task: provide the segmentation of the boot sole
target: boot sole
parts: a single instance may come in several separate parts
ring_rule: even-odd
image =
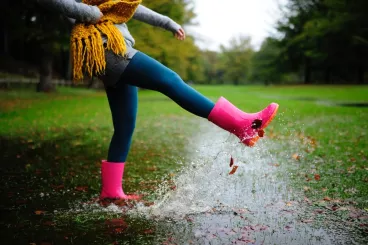
[[[276,115],[279,107],[279,105],[277,105],[277,106],[269,119],[265,122],[261,128],[259,128],[257,132],[264,129],[269,125]],[[250,139],[249,138],[249,142],[244,144],[250,147],[253,147],[259,139],[260,138],[258,135],[254,137]]]

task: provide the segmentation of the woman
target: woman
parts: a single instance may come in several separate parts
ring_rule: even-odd
[[[84,0],[83,3],[72,0],[38,0],[40,4],[53,8],[70,18],[75,19],[77,23],[82,23],[80,27],[91,26],[96,26],[102,36],[104,51],[103,62],[98,63],[96,56],[90,56],[79,59],[80,64],[85,65],[86,60],[90,61],[91,65],[84,69],[84,73],[93,73],[97,70],[102,71],[100,77],[104,84],[112,115],[114,130],[108,153],[107,161],[103,161],[101,169],[102,175],[102,188],[100,199],[110,198],[115,199],[138,199],[138,196],[125,194],[122,187],[122,181],[125,163],[127,158],[136,121],[137,105],[137,87],[154,90],[162,93],[169,97],[184,109],[200,117],[205,118],[221,128],[235,134],[246,146],[253,146],[260,136],[263,137],[263,129],[271,122],[277,111],[279,105],[272,103],[261,112],[250,114],[244,113],[222,97],[215,104],[188,85],[173,71],[152,58],[133,48],[135,42],[128,29],[126,22],[131,18],[168,30],[179,40],[185,40],[185,32],[181,26],[169,18],[159,14],[141,5],[139,1],[119,0],[115,1],[103,0]],[[104,16],[111,16],[105,5],[107,1],[111,6],[118,2],[128,7],[122,12],[127,17],[122,21],[113,21],[114,26],[119,30],[119,34],[110,32],[99,26],[104,20]],[[115,49],[124,48],[124,53],[114,52],[109,41],[121,35],[124,39]],[[88,45],[83,40],[84,50],[88,53]],[[78,35],[84,31],[75,31],[74,37]],[[74,73],[82,72],[82,68]]]

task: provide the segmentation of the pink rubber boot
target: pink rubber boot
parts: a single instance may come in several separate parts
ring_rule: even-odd
[[[111,163],[104,160],[102,163],[101,171],[102,183],[102,190],[100,196],[100,200],[108,198],[111,199],[120,199],[137,200],[141,197],[137,195],[126,195],[123,190],[122,185],[123,174],[124,172],[125,163]]]
[[[249,114],[242,111],[237,108],[224,98],[222,96],[217,102],[212,110],[209,115],[208,120],[212,122],[223,129],[237,136],[241,141],[243,143],[248,146],[254,146],[259,137],[263,137],[264,131],[263,131],[273,119],[277,112],[279,105],[275,103],[272,103],[263,110],[259,112]]]

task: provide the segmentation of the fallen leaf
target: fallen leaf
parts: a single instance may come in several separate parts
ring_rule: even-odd
[[[233,168],[230,172],[229,175],[233,175],[237,170],[238,166],[233,166]]]
[[[40,215],[46,212],[44,211],[39,210],[35,211],[35,213],[36,215]]]
[[[292,155],[292,158],[296,160],[300,160],[300,158],[299,154],[296,153]]]
[[[307,220],[303,220],[300,222],[307,223],[311,223],[314,221],[311,219],[305,219]]]
[[[291,230],[293,228],[290,226],[286,225],[285,228],[287,230]]]
[[[153,229],[148,229],[144,231],[144,234],[153,234],[154,233]]]
[[[311,190],[311,188],[306,186],[303,187],[304,191],[306,191],[306,192]]]
[[[230,167],[232,167],[234,163],[234,160],[231,155],[230,163]]]
[[[109,220],[106,220],[105,223],[107,226],[112,227],[116,227],[127,228],[128,226],[126,222],[124,221],[126,220],[120,219],[113,219]]]
[[[45,221],[43,224],[43,225],[48,226],[53,226],[56,224],[54,222],[50,221]]]
[[[258,136],[260,137],[264,137],[265,131],[264,133],[264,129],[263,131],[262,129],[258,131]]]
[[[125,228],[117,228],[113,229],[114,233],[122,233],[124,229]]]
[[[315,180],[319,181],[320,179],[320,175],[319,174],[315,174],[314,176]]]
[[[292,206],[291,202],[287,202],[286,205],[287,206]]]
[[[152,167],[147,167],[147,170],[150,171],[157,171],[157,167],[155,166],[150,166]]]
[[[337,205],[333,205],[331,208],[331,210],[335,211],[339,209],[340,207]]]
[[[74,188],[78,191],[86,192],[88,188],[87,186],[81,186]]]
[[[331,201],[331,198],[326,196],[326,197],[323,198],[323,200],[327,201]]]
[[[312,204],[312,200],[311,202],[307,197],[304,197],[304,201],[308,203],[308,204]]]

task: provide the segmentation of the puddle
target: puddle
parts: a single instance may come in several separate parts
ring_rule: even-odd
[[[307,210],[300,204],[302,195],[295,192],[289,182],[290,174],[284,162],[292,157],[277,142],[266,139],[259,141],[255,148],[247,148],[238,144],[236,138],[208,123],[195,121],[198,126],[198,132],[185,150],[190,157],[188,162],[176,162],[184,167],[175,175],[172,183],[163,183],[155,195],[157,197],[153,205],[149,207],[139,204],[131,209],[125,210],[113,205],[104,208],[95,203],[81,205],[78,197],[64,209],[57,205],[54,209],[50,203],[44,202],[42,198],[29,200],[28,208],[16,212],[30,218],[22,223],[31,229],[24,235],[18,227],[20,224],[12,224],[13,237],[22,237],[25,244],[24,236],[32,242],[45,238],[45,240],[57,243],[69,242],[75,244],[141,244],[298,244],[314,244],[346,244],[346,236],[335,231],[313,226],[301,217]],[[234,158],[234,163],[239,169],[231,176],[230,157]],[[47,210],[45,215],[32,216],[36,210]],[[53,224],[53,215],[60,224]],[[175,190],[170,190],[174,182]],[[38,225],[47,223],[47,227]],[[8,225],[5,220],[1,225]],[[32,202],[37,204],[32,208]]]
[[[331,238],[332,232],[319,228],[315,228],[300,219],[299,214],[305,210],[299,205],[298,193],[294,193],[288,182],[289,174],[285,166],[279,166],[275,152],[280,151],[279,146],[273,142],[266,140],[261,140],[255,148],[239,147],[236,139],[221,131],[204,124],[189,148],[198,150],[190,153],[192,161],[183,168],[181,172],[174,177],[174,182],[176,187],[174,191],[165,192],[168,188],[163,184],[161,189],[157,193],[159,197],[151,207],[139,205],[125,213],[130,218],[142,219],[151,225],[156,234],[151,239],[152,244],[314,244],[340,244]],[[230,156],[234,158],[234,165],[239,166],[235,174],[230,175]],[[106,209],[94,207],[102,212],[119,212],[119,208],[113,205]]]
[[[363,107],[368,107],[368,103],[364,103],[364,102],[362,103],[337,103],[335,104],[339,106],[350,107],[360,107],[358,108]]]

